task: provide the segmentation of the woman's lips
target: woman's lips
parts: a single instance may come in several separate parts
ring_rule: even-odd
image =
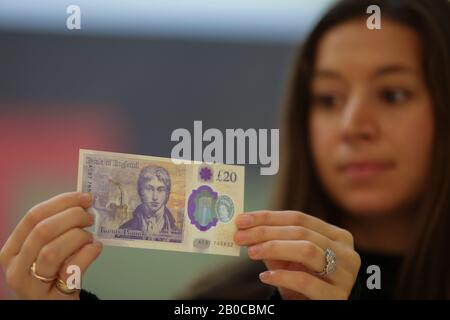
[[[393,165],[390,163],[366,162],[350,162],[340,167],[340,172],[349,178],[353,180],[366,180],[374,177],[379,175],[392,168]]]

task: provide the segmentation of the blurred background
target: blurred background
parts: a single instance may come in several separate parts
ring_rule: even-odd
[[[331,4],[332,0],[140,0],[87,0],[83,1],[47,0],[0,0],[0,247],[4,243],[18,221],[33,205],[59,193],[75,190],[79,149],[84,148],[169,157],[174,143],[169,139],[175,128],[188,128],[192,133],[194,120],[203,120],[203,129],[250,128],[279,128],[279,108],[294,52],[321,13]],[[169,299],[199,276],[218,267],[247,257],[243,248],[241,258],[197,254],[111,247],[107,247],[85,275],[83,287],[106,299]],[[259,166],[247,165],[246,170],[245,210],[261,209],[268,206],[274,177],[259,176]],[[67,7],[74,4],[81,8],[81,30],[67,30]],[[10,298],[4,279],[0,277],[0,298]]]

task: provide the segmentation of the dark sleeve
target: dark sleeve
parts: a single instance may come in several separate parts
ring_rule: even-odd
[[[272,293],[270,297],[269,296],[269,300],[283,300],[283,299],[280,294],[278,289],[275,289]]]
[[[99,300],[99,298],[94,294],[87,291],[83,289],[81,289],[80,294],[80,300]]]
[[[362,280],[360,274],[358,274],[357,278],[351,292],[349,297],[348,300],[361,300],[362,286],[361,282]]]

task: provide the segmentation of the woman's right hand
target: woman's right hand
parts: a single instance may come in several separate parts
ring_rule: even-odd
[[[35,261],[35,271],[37,275],[47,278],[59,278],[65,282],[70,275],[66,273],[67,267],[71,265],[79,266],[82,275],[89,266],[98,256],[102,249],[101,243],[93,241],[93,235],[89,232],[82,229],[94,224],[94,217],[85,210],[92,205],[92,196],[87,193],[72,192],[59,195],[35,206],[24,216],[6,242],[0,252],[0,266],[4,271],[7,284],[18,299],[79,299],[79,290],[70,295],[62,294],[55,286],[55,282],[45,283],[33,276],[29,271]]]

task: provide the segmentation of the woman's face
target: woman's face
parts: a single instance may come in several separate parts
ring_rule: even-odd
[[[338,205],[352,215],[380,215],[394,212],[413,203],[424,188],[431,157],[434,127],[431,101],[424,79],[421,63],[421,46],[419,37],[412,29],[384,19],[381,30],[368,30],[364,20],[357,19],[339,25],[327,32],[319,43],[312,86],[312,102],[309,123],[312,151],[317,171],[325,189]]]

